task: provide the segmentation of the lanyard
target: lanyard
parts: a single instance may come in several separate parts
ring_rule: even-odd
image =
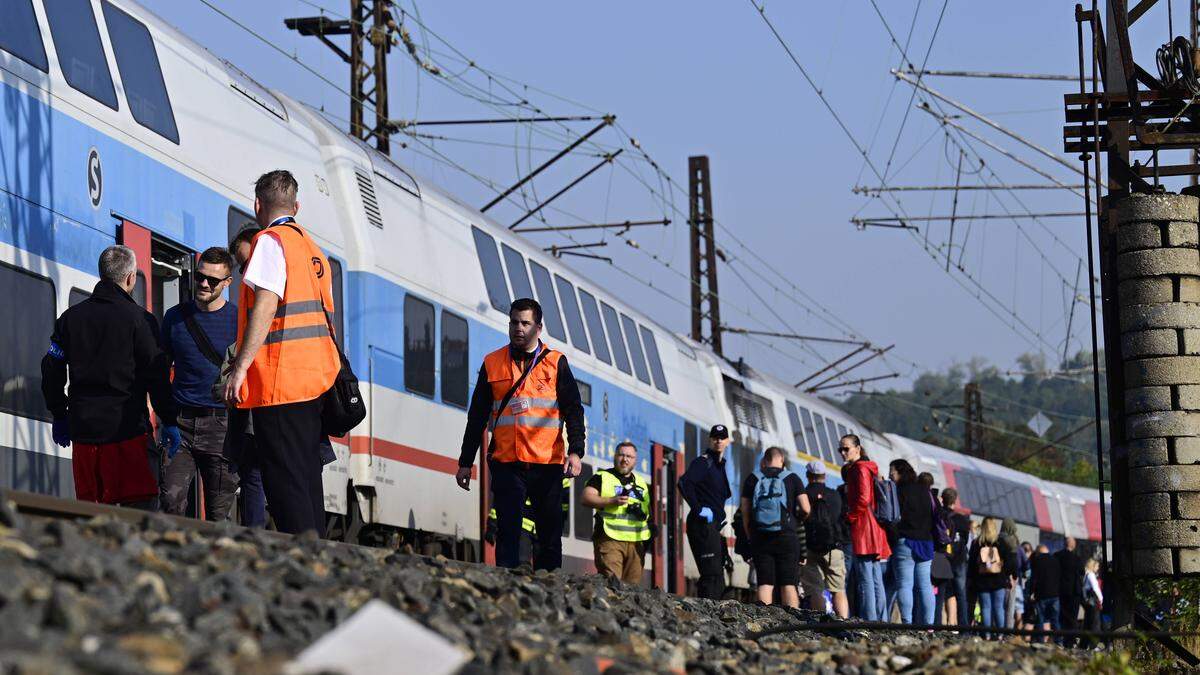
[[[524,374],[528,372],[533,366],[537,361],[539,356],[543,350],[544,346],[540,341],[532,356],[529,360],[527,364],[523,369],[522,373]]]
[[[293,216],[283,216],[276,219],[267,226],[270,227],[287,223],[295,223],[295,220]]]

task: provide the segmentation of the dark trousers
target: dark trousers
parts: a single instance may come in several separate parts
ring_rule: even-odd
[[[1078,616],[1082,599],[1076,595],[1071,596],[1060,596],[1060,625],[1063,630],[1074,630],[1079,628]],[[1064,646],[1071,647],[1075,645],[1078,638],[1074,637],[1068,637],[1063,640]]]
[[[718,523],[708,523],[693,512],[688,515],[686,522],[686,532],[691,550],[699,571],[697,590],[699,597],[717,600],[722,598],[725,588],[724,563],[724,551],[726,545]]]
[[[319,449],[321,438],[321,401],[317,400],[256,408],[252,412],[256,456],[260,464],[263,486],[270,513],[279,531],[295,534],[314,529],[319,536],[324,536],[325,528],[324,493],[322,482],[322,465]]]
[[[534,464],[522,462],[499,462],[488,459],[497,525],[496,564],[501,567],[516,568],[522,561],[520,546],[522,531],[522,515],[526,498],[530,501],[537,534],[534,543],[533,562],[536,569],[554,570],[562,566],[561,530],[563,521],[561,511],[563,466],[559,464]]]
[[[966,626],[970,624],[973,617],[973,608],[972,604],[973,598],[968,596],[967,579],[967,561],[959,564],[952,564],[954,576],[951,585],[956,601],[957,621],[958,625]]]
[[[205,518],[211,521],[228,520],[237,484],[237,477],[223,452],[228,423],[224,410],[219,414],[195,414],[191,411],[182,412],[177,419],[182,441],[174,458],[165,461],[160,488],[160,499],[163,512],[175,515],[185,515],[188,504],[188,496],[195,479],[196,469],[199,468],[204,494]]]
[[[262,473],[253,435],[246,435],[244,451],[238,469],[240,493],[239,498],[239,509],[241,525],[248,527],[265,527],[267,523],[266,498],[264,493]]]

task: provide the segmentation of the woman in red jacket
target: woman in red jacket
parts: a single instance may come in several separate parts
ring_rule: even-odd
[[[886,534],[874,516],[875,500],[874,482],[879,478],[879,468],[867,455],[858,436],[853,433],[841,437],[839,450],[845,462],[842,468],[842,475],[846,488],[847,518],[850,528],[852,548],[855,558],[856,585],[858,600],[858,616],[865,621],[886,621],[886,595],[883,582],[883,562],[891,556]]]

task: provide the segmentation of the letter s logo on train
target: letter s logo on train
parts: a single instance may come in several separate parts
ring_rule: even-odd
[[[90,150],[88,157],[87,172],[88,188],[91,205],[95,208],[99,207],[101,200],[103,188],[103,178],[100,160],[97,150],[93,146]]]

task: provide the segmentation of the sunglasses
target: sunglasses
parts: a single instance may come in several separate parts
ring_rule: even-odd
[[[838,450],[839,453],[844,454],[848,453],[851,449],[852,448],[843,447],[839,447]]]
[[[194,279],[198,285],[204,285],[205,281],[210,288],[215,288],[223,282],[231,278],[232,277],[227,277],[219,278],[206,275],[197,271],[193,273]]]

